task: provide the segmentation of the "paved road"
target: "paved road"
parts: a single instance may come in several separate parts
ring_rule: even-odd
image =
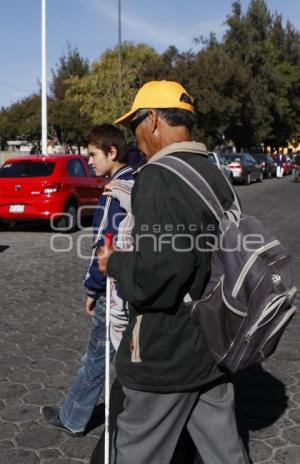
[[[89,248],[85,230],[64,238],[56,238],[52,244],[53,236],[46,227],[24,226],[13,231],[0,233],[0,455],[0,464],[64,464],[87,463],[98,436],[103,412],[101,408],[87,436],[77,439],[67,437],[64,433],[49,429],[40,417],[39,407],[44,404],[59,404],[65,395],[79,364],[80,356],[84,349],[88,333],[88,318],[84,313],[84,295],[82,283],[87,260],[78,257],[78,249],[83,254],[88,254]],[[236,377],[237,411],[241,432],[249,448],[254,464],[296,464],[300,462],[300,362],[300,334],[299,315],[286,332],[275,355],[267,362],[263,369],[251,370]],[[299,212],[300,184],[293,183],[290,178],[265,180],[262,184],[237,187],[245,212],[256,215],[276,234],[295,256],[295,274],[300,288],[300,246],[299,237],[300,217]],[[54,252],[52,248],[63,249],[71,251]]]

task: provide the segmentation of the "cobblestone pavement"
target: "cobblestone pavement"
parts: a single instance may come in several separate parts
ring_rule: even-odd
[[[85,437],[74,439],[61,432],[49,428],[40,417],[39,408],[45,404],[60,404],[76,371],[87,340],[89,320],[84,311],[85,296],[82,285],[84,270],[89,261],[78,256],[78,250],[88,255],[90,237],[85,237],[87,230],[53,240],[52,246],[70,251],[52,252],[50,245],[53,235],[46,226],[19,226],[12,231],[0,233],[0,456],[0,464],[87,464],[100,432],[101,412]],[[299,361],[300,329],[298,314],[289,327],[275,354],[263,367],[243,372],[235,380],[237,395],[237,412],[241,433],[250,450],[250,454],[254,464],[300,464],[300,365]],[[260,184],[237,187],[245,211],[258,216],[295,255],[295,271],[299,287],[300,281],[300,248],[299,235],[300,219],[299,210],[300,184],[293,183],[290,178],[267,180]]]

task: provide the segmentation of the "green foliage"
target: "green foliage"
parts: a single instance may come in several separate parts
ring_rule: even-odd
[[[39,95],[33,95],[13,105],[6,109],[2,109],[0,113],[0,138],[2,147],[8,139],[15,139],[16,137],[37,143],[39,143],[41,138],[41,100]]]
[[[80,106],[82,115],[89,116],[95,124],[106,122],[110,122],[115,119],[130,106],[138,88],[145,82],[144,75],[151,63],[156,64],[156,60],[159,60],[159,56],[154,49],[142,44],[135,46],[129,43],[125,43],[122,48],[122,56],[121,79],[119,82],[119,73],[118,52],[117,48],[109,50],[103,55],[99,61],[93,64],[90,74],[85,76],[81,79],[77,77],[69,80],[69,88],[66,95],[67,100],[78,103]]]
[[[92,122],[88,116],[82,116],[79,105],[75,102],[63,100],[53,100],[49,102],[48,109],[48,132],[50,136],[58,141],[60,145],[66,147],[79,146],[83,143],[85,134],[91,126]]]
[[[57,139],[58,143],[62,145],[74,145],[79,143],[82,139],[84,132],[90,127],[91,123],[90,118],[81,116],[81,112],[80,108],[76,103],[65,101],[65,93],[68,87],[68,80],[77,76],[79,79],[89,73],[89,66],[87,61],[80,56],[77,49],[72,49],[68,45],[68,53],[60,58],[58,67],[56,71],[52,71],[53,78],[51,88],[53,97],[48,99],[48,135]],[[31,96],[0,111],[0,142],[3,148],[8,139],[22,138],[31,142],[38,146],[40,145],[41,135],[41,100],[40,95],[31,95]]]
[[[89,73],[89,65],[88,60],[81,57],[77,48],[72,49],[69,43],[68,48],[67,54],[60,57],[58,65],[56,70],[52,70],[52,76],[51,91],[52,95],[55,99],[62,100],[64,99],[66,91],[68,87],[68,80],[76,77],[81,78]]]
[[[224,133],[227,137],[233,139],[238,146],[245,148],[262,143],[276,147],[284,145],[291,136],[300,129],[299,94],[300,75],[299,70],[299,35],[288,22],[285,28],[281,16],[276,13],[272,16],[267,7],[265,0],[251,0],[247,12],[243,16],[240,3],[236,1],[233,5],[232,15],[227,18],[228,28],[221,46],[233,61],[237,63],[237,76],[242,69],[245,78],[241,80],[242,85],[235,87],[233,99],[239,103],[238,120],[232,118]]]

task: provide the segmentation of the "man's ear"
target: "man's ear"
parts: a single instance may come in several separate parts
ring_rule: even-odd
[[[150,129],[153,134],[157,128],[158,118],[157,112],[155,110],[151,109],[148,112],[148,124]]]
[[[108,156],[112,161],[116,161],[117,160],[117,156],[118,154],[117,150],[115,146],[111,146],[109,151],[108,152]]]

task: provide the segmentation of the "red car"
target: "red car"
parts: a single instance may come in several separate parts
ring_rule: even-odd
[[[78,223],[78,207],[95,206],[106,182],[104,178],[97,178],[88,164],[86,157],[79,155],[31,155],[29,156],[22,156],[7,160],[0,169],[0,221],[3,225],[18,221],[48,220],[52,219],[51,223],[58,227],[70,232],[76,230]],[[93,214],[93,208],[82,208],[82,216]]]

